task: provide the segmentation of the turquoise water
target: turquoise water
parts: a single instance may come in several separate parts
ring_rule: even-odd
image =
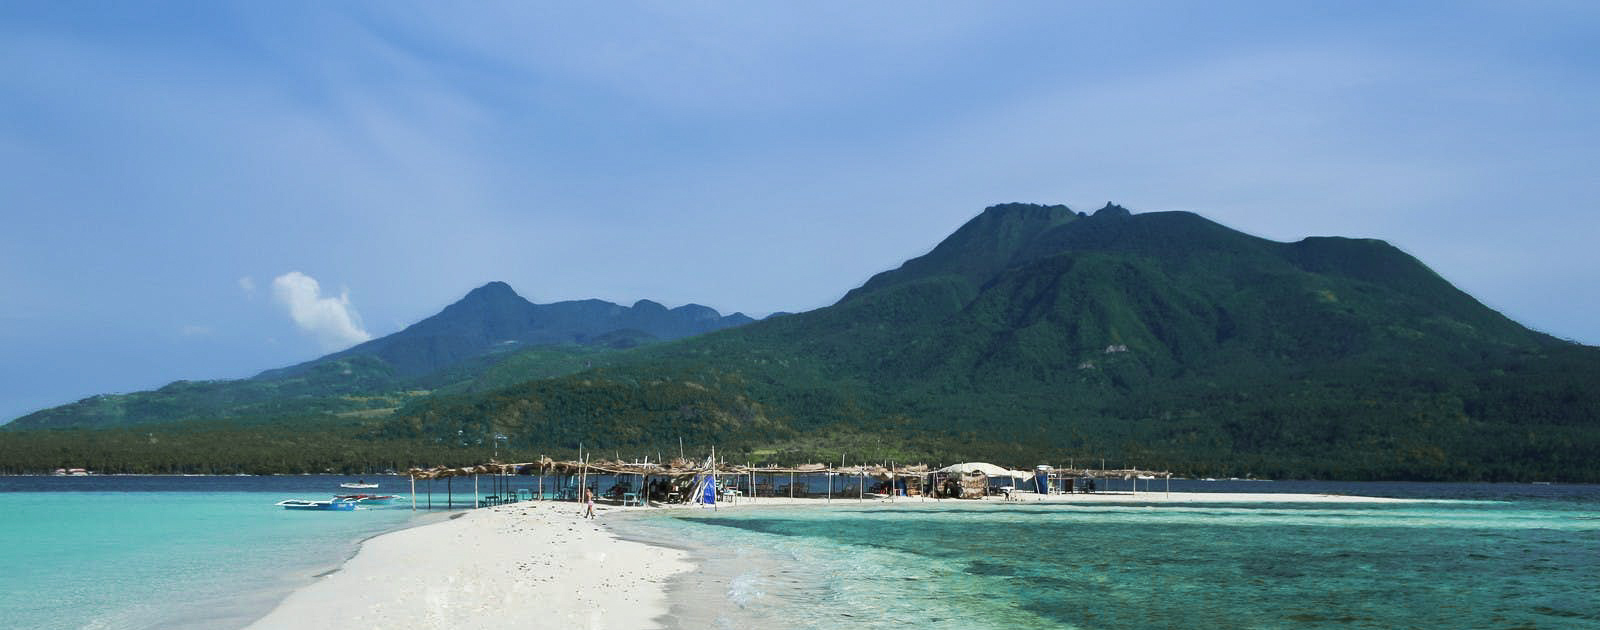
[[[644,517],[624,524],[626,533],[646,539],[692,541],[691,549],[705,560],[703,571],[683,581],[675,596],[678,627],[852,628],[1239,628],[1600,628],[1600,488],[1562,489],[1533,497],[1514,487],[1413,484],[1403,494],[1414,496],[1472,496],[1476,499],[1402,504],[1011,504],[946,501],[936,505],[730,510]],[[1381,487],[1345,484],[1348,495]]]
[[[0,590],[0,627],[38,629],[238,628],[263,614],[291,589],[309,582],[316,574],[337,568],[366,537],[410,524],[415,514],[406,506],[344,512],[299,512],[273,506],[281,498],[329,498],[344,477],[228,478],[134,477],[94,478],[0,478]],[[385,485],[403,483],[387,477]]]
[[[1404,504],[1010,504],[949,501],[911,506],[838,502],[828,508],[661,512],[615,523],[625,534],[691,547],[705,565],[672,585],[677,627],[765,628],[1255,628],[1600,628],[1600,487],[1437,484],[1191,483],[1173,490],[1342,493],[1447,500]],[[197,477],[0,478],[0,628],[239,628],[263,613],[290,590],[339,565],[365,537],[419,522],[407,506],[344,513],[288,512],[271,505],[282,498],[325,498],[345,477]],[[471,505],[471,486],[456,487],[455,506]],[[381,491],[398,492],[403,481],[386,476]],[[442,484],[435,486],[434,506],[447,505]]]

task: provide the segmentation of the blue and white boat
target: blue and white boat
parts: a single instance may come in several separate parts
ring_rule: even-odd
[[[352,494],[348,495],[336,495],[334,499],[339,500],[351,501],[365,505],[387,505],[392,503],[399,497],[392,495]]]
[[[357,501],[337,498],[330,500],[318,500],[290,499],[281,501],[275,505],[292,510],[350,511],[355,509]]]

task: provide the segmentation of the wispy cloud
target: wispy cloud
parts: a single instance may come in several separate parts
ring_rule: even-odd
[[[257,287],[253,278],[249,276],[243,276],[238,279],[238,285],[248,298],[253,298],[255,296]]]
[[[349,301],[348,291],[341,292],[338,297],[324,296],[317,280],[301,272],[293,271],[277,277],[273,281],[274,297],[287,308],[289,316],[301,330],[311,335],[327,350],[337,350],[371,339],[372,335],[362,328],[359,316]]]

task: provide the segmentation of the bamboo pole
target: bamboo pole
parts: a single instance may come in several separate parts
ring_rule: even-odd
[[[479,475],[474,472],[474,509],[479,508]]]
[[[410,476],[411,496],[411,508],[413,512],[416,511],[416,496],[415,479],[414,475]]]

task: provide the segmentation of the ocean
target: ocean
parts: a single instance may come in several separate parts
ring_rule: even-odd
[[[838,500],[828,507],[659,511],[606,519],[623,536],[689,548],[703,565],[670,586],[677,628],[1161,628],[1600,628],[1600,486],[1484,484],[1174,481],[1172,491],[1323,493],[1429,499],[1425,504],[1240,503],[1154,504],[1132,497],[1114,504],[1056,504],[946,501],[912,506]],[[0,477],[0,627],[27,629],[224,629],[244,626],[320,573],[336,569],[366,537],[444,516],[445,484],[435,483],[432,514],[402,505],[346,513],[285,511],[272,505],[283,498],[326,498],[352,478],[333,476],[225,477]],[[405,478],[377,477],[383,493],[408,494]],[[471,483],[453,484],[455,507],[472,504]]]
[[[356,478],[336,476],[193,477],[163,476],[90,476],[86,477],[0,477],[0,612],[0,627],[22,629],[79,629],[104,630],[240,628],[267,612],[292,589],[311,582],[317,574],[336,569],[368,537],[415,523],[419,513],[402,504],[345,512],[292,512],[273,505],[285,498],[326,499],[340,492],[410,493],[408,479],[390,476],[367,478],[381,484],[377,490],[340,490],[339,484]],[[455,497],[456,505],[471,505],[470,483]],[[444,505],[436,486],[435,504]]]
[[[943,501],[934,505],[834,503],[832,507],[656,513],[617,522],[627,537],[684,546],[703,562],[701,570],[677,583],[673,591],[675,628],[1079,628],[1083,629],[1600,628],[1600,486],[1478,484],[1174,481],[1173,491],[1321,493],[1430,499],[1425,503],[1357,504],[1306,503],[1156,504],[1131,497],[1114,505]]]

